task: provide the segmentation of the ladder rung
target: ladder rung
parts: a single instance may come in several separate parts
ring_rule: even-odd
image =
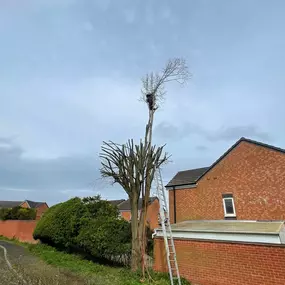
[[[172,285],[173,283],[174,285],[173,280],[177,280],[179,281],[174,283],[177,284],[181,284],[179,275],[179,271],[177,261],[175,249],[175,246],[172,234],[170,221],[169,217],[167,201],[163,182],[161,172],[159,168],[157,168],[155,172],[156,186],[157,196],[159,200],[160,206],[161,215],[159,215],[160,221],[160,226],[162,227],[165,243],[166,249],[168,253],[167,255],[167,259],[169,267],[169,271],[171,282]]]

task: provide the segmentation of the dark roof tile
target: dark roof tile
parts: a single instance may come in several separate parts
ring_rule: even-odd
[[[201,175],[208,170],[209,167],[202,167],[204,168],[199,168],[188,170],[183,171],[179,171],[173,178],[166,186],[166,187],[170,187],[174,186],[190,184],[194,184]]]
[[[125,200],[126,199],[121,199],[119,200],[109,200],[108,203],[109,201],[112,205],[117,206],[124,202]]]
[[[128,200],[127,200],[122,203],[118,205],[118,209],[121,211],[129,211],[131,210],[131,206],[129,198]],[[150,201],[149,199],[150,204],[154,202],[157,198],[158,197],[150,197]],[[139,201],[139,211],[142,207],[142,198],[140,198]]]
[[[29,204],[30,208],[36,208],[42,205],[43,204],[45,204],[45,202],[36,202],[28,200],[24,200],[26,201],[0,201],[0,208],[11,208],[19,206],[25,202],[27,202]]]
[[[16,207],[23,203],[23,201],[0,201],[0,208],[11,208]]]
[[[36,208],[46,203],[44,202],[38,202],[27,200],[24,201],[27,202],[31,208]]]

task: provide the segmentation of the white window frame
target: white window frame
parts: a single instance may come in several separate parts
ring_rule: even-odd
[[[236,217],[236,214],[234,201],[233,197],[225,197],[224,199],[223,197],[223,201],[224,215],[226,217]],[[226,207],[225,200],[231,200],[232,202],[233,209],[234,213],[232,214],[228,214],[226,211]]]

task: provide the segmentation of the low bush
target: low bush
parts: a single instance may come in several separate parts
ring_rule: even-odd
[[[87,214],[87,210],[80,198],[73,198],[64,203],[58,204],[48,209],[41,219],[38,223],[34,232],[34,239],[40,239],[42,242],[69,249],[76,246],[75,240],[78,234],[80,229],[81,219]]]
[[[96,257],[102,257],[111,260],[116,260],[116,256],[118,261],[121,256],[126,256],[130,255],[131,250],[131,246],[130,242],[131,238],[131,233],[130,224],[124,220],[120,219],[116,219],[108,217],[101,217],[96,219],[92,219],[89,223],[84,224],[81,229],[77,238],[77,244],[86,252]]]
[[[71,199],[66,202],[51,207],[43,216],[39,222],[34,232],[34,238],[43,242],[61,249],[65,249],[74,252],[82,252],[97,258],[102,258],[114,261],[114,257],[127,256],[130,254],[131,233],[130,224],[122,219],[118,218],[118,212],[117,208],[106,201],[101,200],[99,196],[95,196],[82,199],[78,198]]]
[[[0,211],[0,220],[34,220],[36,217],[36,211],[35,209],[27,208],[23,208],[19,206],[11,208],[1,208]]]

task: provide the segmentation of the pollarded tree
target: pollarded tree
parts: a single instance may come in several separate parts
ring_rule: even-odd
[[[164,146],[158,147],[152,144],[152,138],[154,115],[166,93],[164,88],[166,83],[173,81],[183,84],[189,77],[188,70],[184,60],[180,58],[169,60],[162,72],[148,74],[142,80],[143,85],[142,92],[142,100],[147,103],[149,114],[148,122],[146,128],[144,141],[141,140],[140,144],[135,145],[132,139],[125,144],[119,145],[113,142],[103,142],[101,156],[101,173],[103,177],[111,177],[114,183],[119,183],[128,194],[131,204],[131,209],[132,217],[131,221],[132,233],[132,269],[136,270],[141,267],[144,273],[144,259],[146,240],[146,231],[147,227],[146,218],[151,187],[156,169],[166,162],[168,158],[167,154],[163,153]],[[142,198],[142,206],[140,218],[138,216],[138,203],[141,196]]]
[[[146,103],[149,111],[148,122],[146,126],[145,139],[145,144],[150,148],[152,144],[152,138],[154,117],[155,113],[159,108],[164,100],[166,92],[165,85],[170,82],[176,82],[182,85],[189,79],[190,75],[185,60],[181,58],[175,58],[168,61],[166,65],[161,72],[152,72],[146,75],[142,80],[142,95],[141,99]],[[142,253],[146,252],[145,251],[146,239],[146,218],[148,203],[150,196],[150,192],[153,179],[153,176],[147,175],[146,176],[142,186],[142,209],[140,225],[140,235],[142,239]],[[142,261],[142,270],[144,273],[144,266],[146,265]],[[152,166],[155,168],[158,166],[154,165]],[[144,254],[141,255],[144,257]]]
[[[112,142],[103,142],[101,157],[101,165],[102,163],[101,173],[103,177],[111,177],[114,183],[119,183],[125,190],[129,197],[131,205],[131,212],[132,216],[131,220],[132,238],[132,252],[131,265],[133,270],[137,270],[141,264],[141,259],[142,239],[140,235],[140,221],[138,215],[138,204],[142,189],[143,182],[146,180],[146,176],[151,176],[153,180],[155,168],[154,166],[158,167],[167,161],[167,155],[163,153],[163,147],[159,147],[153,146],[149,147],[142,142],[138,145],[133,144],[133,140],[129,140],[126,144],[121,146]]]

